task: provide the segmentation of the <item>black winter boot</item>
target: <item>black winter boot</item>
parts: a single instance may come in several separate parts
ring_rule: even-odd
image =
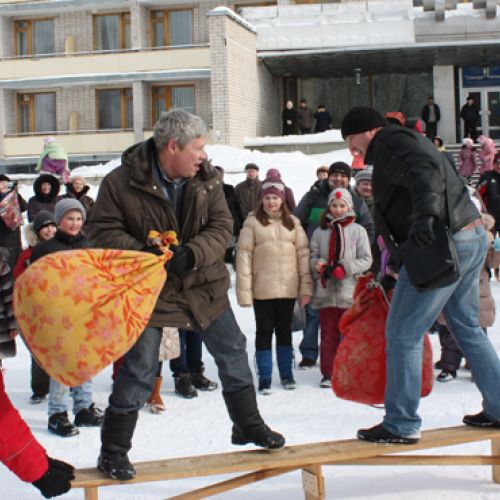
[[[245,388],[239,391],[230,393],[223,392],[224,399],[227,407],[230,418],[233,422],[232,437],[232,443],[236,445],[242,445],[253,443],[260,447],[271,449],[280,448],[284,446],[285,442],[285,438],[280,434],[270,429],[265,423],[260,415],[257,406],[255,390],[253,385]]]
[[[131,442],[138,417],[138,411],[124,415],[115,414],[108,408],[105,412],[101,430],[101,452],[98,459],[97,468],[107,476],[113,479],[124,481],[135,478],[136,472],[133,466],[130,462],[127,454],[131,447]]]

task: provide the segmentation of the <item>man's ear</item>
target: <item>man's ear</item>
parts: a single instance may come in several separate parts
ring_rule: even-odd
[[[179,147],[177,143],[174,139],[169,139],[166,146],[167,150],[171,153],[174,153],[179,150]]]

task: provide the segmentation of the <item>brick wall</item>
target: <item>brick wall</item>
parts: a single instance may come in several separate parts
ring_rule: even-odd
[[[150,11],[144,6],[138,3],[137,0],[132,0],[130,8],[132,29],[132,48],[142,48],[150,46],[149,28],[150,26]]]
[[[279,81],[271,75],[262,63],[258,62],[256,55],[256,34],[246,27],[227,15],[211,15],[209,18],[212,76],[211,86],[212,90],[213,136],[216,142],[226,143],[238,147],[242,146],[244,137],[279,134]]]
[[[4,121],[6,115],[4,111],[4,95],[5,91],[2,89],[0,89],[0,158],[4,158],[3,145],[3,137],[5,133],[5,131],[4,126],[5,128]]]
[[[95,92],[93,88],[88,86],[80,87],[65,87],[57,89],[56,98],[57,131],[69,131],[69,119],[72,112],[78,113],[78,130],[94,130],[96,126]]]
[[[1,112],[3,116],[3,125],[5,134],[13,134],[17,132],[17,120],[16,97],[16,92],[12,90],[3,89],[2,91],[3,97],[1,98],[2,102],[2,110]]]
[[[93,50],[93,33],[92,16],[90,12],[86,11],[75,11],[59,14],[55,19],[55,44],[56,52],[63,53],[65,48],[65,44],[67,37],[72,36],[74,39],[75,52],[89,51]]]
[[[0,19],[0,57],[8,57],[14,55],[14,48],[13,27],[13,23],[11,18],[1,16]]]

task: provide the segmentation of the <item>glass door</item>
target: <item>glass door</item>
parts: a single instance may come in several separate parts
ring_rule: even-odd
[[[487,108],[483,114],[483,119],[486,123],[485,134],[495,140],[500,140],[500,90],[492,91],[488,90],[484,91],[486,95]]]

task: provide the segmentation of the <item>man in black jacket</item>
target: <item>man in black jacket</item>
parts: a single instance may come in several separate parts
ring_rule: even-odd
[[[466,188],[449,163],[426,138],[412,130],[395,126],[388,126],[380,113],[371,107],[355,107],[348,112],[342,121],[341,130],[352,153],[360,154],[367,163],[374,165],[372,184],[378,229],[396,259],[402,246],[409,248],[425,248],[436,240],[436,231],[440,225],[448,226],[456,246],[460,275],[457,281],[447,286],[419,292],[412,283],[407,272],[408,258],[403,258],[386,325],[387,381],[385,397],[385,416],[383,422],[371,428],[359,430],[356,437],[373,442],[411,444],[419,441],[421,420],[417,412],[419,404],[421,384],[423,337],[442,311],[467,359],[477,385],[483,395],[483,411],[475,415],[466,415],[463,420],[466,425],[482,427],[500,427],[500,362],[498,356],[479,324],[479,273],[484,263],[487,241],[478,211],[469,199]]]
[[[223,190],[225,198],[233,220],[233,228],[231,241],[228,244],[225,255],[225,262],[227,263],[234,264],[235,250],[240,231],[246,217],[244,217],[233,186],[224,182],[224,169],[219,166],[214,167],[220,172],[221,176]]]
[[[461,108],[460,115],[464,123],[464,137],[470,137],[475,143],[478,136],[477,131],[477,127],[479,120],[480,116],[478,107],[476,105],[472,96],[468,96],[466,100],[466,104]]]
[[[438,123],[440,119],[440,109],[438,105],[434,102],[433,96],[429,96],[428,99],[427,104],[423,106],[421,114],[421,119],[425,122],[426,128],[425,132],[427,137],[432,140],[437,136],[437,129]]]

